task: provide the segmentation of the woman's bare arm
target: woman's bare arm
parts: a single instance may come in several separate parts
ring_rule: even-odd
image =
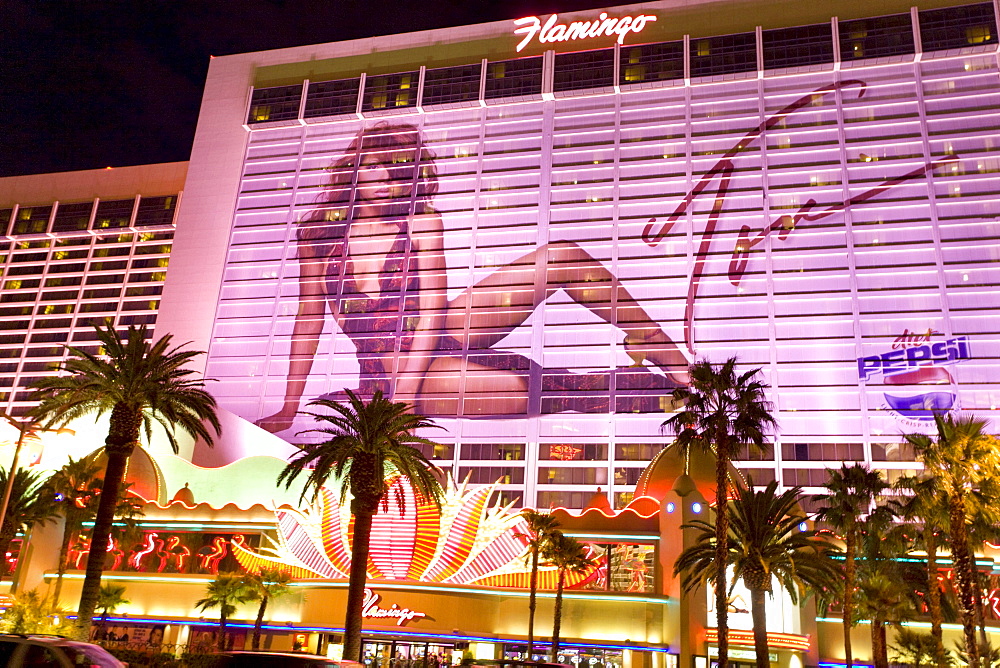
[[[274,433],[288,429],[293,421],[305,390],[306,381],[313,365],[319,338],[323,328],[326,308],[325,282],[326,262],[317,250],[324,245],[308,239],[300,239],[298,243],[299,279],[299,303],[292,332],[289,371],[284,402],[281,411],[257,421],[258,425]]]

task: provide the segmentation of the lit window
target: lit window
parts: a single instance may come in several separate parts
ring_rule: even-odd
[[[271,113],[271,109],[270,105],[260,105],[254,107],[251,111],[251,120],[255,122],[260,122],[269,120]]]
[[[696,49],[697,49],[696,54],[698,56],[709,56],[711,51],[710,46],[710,40],[700,40],[697,42]]]
[[[978,44],[987,43],[992,41],[992,32],[991,27],[987,24],[980,24],[982,25],[968,27],[965,31],[967,44]]]

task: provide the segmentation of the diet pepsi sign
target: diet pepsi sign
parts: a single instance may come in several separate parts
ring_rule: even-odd
[[[926,373],[919,373],[925,367],[935,367],[953,364],[971,358],[968,337],[963,336],[943,341],[908,347],[903,347],[878,355],[864,357],[857,359],[859,378],[866,381],[880,375],[884,377],[887,384],[907,384],[926,383],[929,379]],[[941,374],[936,374],[941,382],[950,382]]]

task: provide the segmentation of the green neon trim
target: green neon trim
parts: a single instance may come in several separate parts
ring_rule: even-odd
[[[565,535],[576,538],[586,538],[598,540],[602,539],[606,539],[610,542],[617,542],[621,540],[629,540],[658,541],[662,539],[659,535],[651,534],[634,535],[624,534],[585,533],[569,532],[564,532]]]

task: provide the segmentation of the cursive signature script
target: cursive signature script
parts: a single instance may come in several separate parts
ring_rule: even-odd
[[[818,96],[829,96],[841,92],[855,93],[858,99],[864,96],[867,86],[865,82],[858,80],[846,80],[816,89],[791,103],[763,121],[760,125],[752,129],[721,157],[715,165],[706,171],[668,217],[662,223],[651,217],[643,231],[643,240],[651,247],[656,247],[671,230],[699,196],[715,194],[715,199],[696,251],[685,304],[684,325],[685,344],[690,352],[694,353],[694,309],[701,282],[705,275],[705,267],[735,168],[732,160],[790,115],[815,102]],[[873,199],[895,186],[959,159],[956,154],[929,162],[866,191],[823,209],[815,210],[817,202],[810,198],[794,214],[781,216],[752,235],[753,230],[747,225],[742,226],[735,243],[727,275],[734,286],[739,284],[747,268],[750,250],[774,232],[783,240],[802,222],[814,222],[843,211],[852,205]],[[714,183],[718,184],[713,190],[710,186]]]
[[[656,21],[656,16],[652,15],[625,16],[611,19],[606,12],[602,12],[597,19],[590,21],[575,21],[568,24],[557,23],[558,15],[553,13],[543,26],[537,15],[515,20],[514,24],[519,27],[514,30],[514,34],[524,34],[522,40],[516,47],[517,53],[522,50],[537,36],[539,44],[616,35],[618,44],[623,44],[626,36],[629,32],[640,33],[648,23]]]
[[[393,604],[388,608],[380,608],[378,605],[382,598],[380,594],[366,588],[364,591],[364,597],[362,607],[362,614],[363,618],[375,619],[396,619],[396,626],[403,626],[412,621],[421,619],[427,616],[425,613],[405,608],[400,608],[397,604]]]

